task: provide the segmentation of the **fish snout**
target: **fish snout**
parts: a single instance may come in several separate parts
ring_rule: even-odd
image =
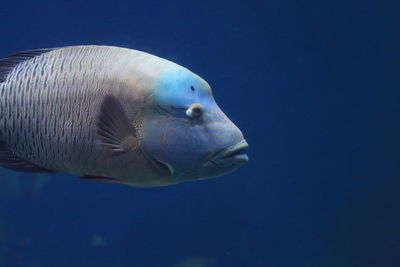
[[[244,139],[239,142],[233,145],[231,145],[220,150],[215,153],[210,157],[210,161],[222,168],[238,167],[245,164],[249,161],[249,158],[246,153],[249,147],[248,143]]]

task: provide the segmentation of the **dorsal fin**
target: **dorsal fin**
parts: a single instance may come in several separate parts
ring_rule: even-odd
[[[47,53],[56,49],[57,48],[50,48],[48,49],[42,49],[23,51],[6,57],[2,59],[0,59],[0,83],[4,82],[12,70],[19,64],[25,61],[40,55]]]

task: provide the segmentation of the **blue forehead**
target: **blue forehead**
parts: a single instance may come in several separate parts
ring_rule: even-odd
[[[213,98],[212,97],[211,90],[206,82],[201,78],[183,67],[178,67],[163,74],[155,88],[153,93],[154,99],[158,104],[166,106],[187,107],[194,103],[204,104]]]

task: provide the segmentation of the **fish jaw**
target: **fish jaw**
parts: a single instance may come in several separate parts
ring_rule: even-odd
[[[248,163],[249,159],[248,155],[246,153],[249,147],[248,143],[243,138],[243,140],[233,145],[224,148],[211,155],[205,165],[209,167],[213,166],[219,169],[222,174],[230,173],[231,172]]]

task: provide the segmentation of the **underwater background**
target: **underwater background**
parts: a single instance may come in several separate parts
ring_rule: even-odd
[[[379,267],[400,266],[400,51],[400,3],[396,1],[299,1],[295,0],[233,1],[51,1],[47,0],[0,2],[1,28],[0,56],[4,57],[17,51],[39,48],[86,44],[122,46],[151,53],[183,65],[210,82],[217,103],[242,131],[250,146],[248,164],[235,172],[220,178],[165,187],[143,189],[121,185],[83,181],[68,175],[31,175],[0,169],[0,267],[11,267],[243,267]]]

